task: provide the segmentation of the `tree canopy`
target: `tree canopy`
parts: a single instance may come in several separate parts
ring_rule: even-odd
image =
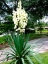
[[[25,0],[24,1],[24,3],[22,0],[23,4],[23,5],[26,10],[27,11],[32,14],[32,15],[38,19],[39,17],[39,19],[46,15],[48,15],[48,0],[27,0],[29,1]]]
[[[28,22],[29,22],[27,26],[33,28],[34,28],[34,26],[37,20],[41,19],[43,16],[48,16],[48,0],[21,0],[22,4],[22,6],[26,11],[28,14],[29,18]],[[12,12],[13,10],[17,10],[18,1],[20,0],[0,0],[0,16],[5,17],[8,15],[11,15],[12,17]],[[11,20],[9,18],[9,23],[8,20],[7,18],[5,21],[8,21],[4,23],[5,28],[7,25],[7,28],[5,29],[9,30],[11,29],[7,29]],[[14,27],[13,24],[11,28]],[[5,25],[6,25],[6,26],[5,27]],[[4,28],[3,27],[3,29],[4,29]]]
[[[42,18],[42,16],[47,15],[48,15],[48,0],[20,0],[22,1],[22,5],[28,13],[32,14],[32,15],[38,19],[38,18]],[[19,0],[4,0],[0,0],[0,13],[1,15],[4,11],[5,14],[5,12],[11,14],[12,14],[12,10],[16,8],[17,6],[17,4]],[[9,5],[12,1],[12,5],[9,6],[8,3],[8,1],[10,2]],[[16,2],[16,3],[15,4],[15,2]],[[13,5],[13,3],[14,3],[14,4]]]

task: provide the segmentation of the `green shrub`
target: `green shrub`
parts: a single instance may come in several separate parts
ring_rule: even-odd
[[[34,64],[34,63],[31,59],[30,57],[33,57],[41,64],[43,63],[33,54],[35,54],[33,50],[32,51],[31,46],[28,42],[27,44],[28,40],[28,36],[27,39],[24,39],[24,36],[20,34],[21,35],[16,34],[18,35],[12,34],[11,35],[12,41],[7,37],[8,44],[9,44],[11,48],[11,52],[8,52],[7,55],[7,60],[8,58],[13,60],[12,61],[10,64],[14,64],[12,63],[17,64]]]
[[[1,38],[0,36],[0,44],[4,44],[6,42],[5,37],[6,36],[2,36]]]

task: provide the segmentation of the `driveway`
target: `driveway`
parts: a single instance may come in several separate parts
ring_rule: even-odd
[[[44,38],[35,39],[28,42],[33,45],[30,46],[33,46],[33,50],[39,52],[39,53],[48,52],[48,37],[44,37]]]

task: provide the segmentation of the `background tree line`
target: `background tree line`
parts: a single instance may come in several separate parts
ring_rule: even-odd
[[[48,0],[21,0],[22,1],[22,7],[26,10],[27,13],[28,13],[28,16],[29,16],[28,25],[27,25],[27,29],[28,27],[34,28],[36,25],[37,24],[37,20],[40,20],[43,16],[48,16]],[[0,27],[0,30],[2,29],[4,31],[5,30],[5,32],[9,30],[13,30],[14,25],[12,25],[12,19],[11,18],[12,17],[12,11],[13,11],[13,9],[16,10],[17,6],[19,0],[0,0],[0,16],[3,17],[5,21],[7,21],[7,22],[5,22],[3,24],[1,24],[2,27]],[[7,15],[11,15],[11,17]],[[10,27],[10,28],[7,28]],[[6,16],[7,16],[7,17]],[[5,19],[6,18],[6,19]],[[7,18],[8,18],[8,19]],[[3,27],[3,28],[2,28]]]

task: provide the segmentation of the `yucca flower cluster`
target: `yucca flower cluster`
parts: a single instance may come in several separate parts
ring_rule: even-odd
[[[21,2],[21,1],[18,2],[18,6],[16,10],[17,11],[13,10],[13,19],[15,27],[13,27],[17,30],[16,31],[20,30],[20,32],[23,32],[24,31],[27,24],[28,19],[28,15],[24,9],[22,9]]]

